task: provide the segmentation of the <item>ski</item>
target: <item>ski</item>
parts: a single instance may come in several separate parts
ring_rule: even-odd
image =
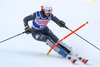
[[[82,63],[87,64],[88,60],[84,58],[80,57],[78,57],[78,61],[79,59]]]
[[[70,56],[68,56],[68,60],[69,60],[73,63],[71,64],[75,64],[77,60],[81,61],[82,63],[87,64],[88,60],[84,58],[80,57],[77,57],[76,59]]]
[[[77,60],[81,61],[82,63],[87,64],[88,61],[89,60],[82,57],[78,56],[78,54],[74,54],[76,55],[68,55],[67,59],[68,58],[73,64],[75,64]]]
[[[78,59],[73,58],[72,56],[68,55],[67,59],[71,61],[72,64],[75,64],[77,60]]]

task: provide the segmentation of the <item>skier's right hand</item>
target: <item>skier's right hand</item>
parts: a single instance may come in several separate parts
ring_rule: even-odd
[[[25,33],[30,34],[32,31],[32,29],[28,26],[26,26],[25,29]]]

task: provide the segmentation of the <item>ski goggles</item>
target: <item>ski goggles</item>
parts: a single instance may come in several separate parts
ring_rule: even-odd
[[[44,12],[47,13],[52,13],[52,9],[45,9]]]
[[[47,7],[41,6],[41,9],[46,13],[52,13],[52,7]]]

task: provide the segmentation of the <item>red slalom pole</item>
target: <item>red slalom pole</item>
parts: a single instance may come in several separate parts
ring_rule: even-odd
[[[86,23],[82,25],[78,28],[70,33],[62,39],[58,41],[58,42],[54,44],[48,52],[47,55],[49,55],[49,54],[54,47],[62,41],[74,33],[87,24],[89,23],[87,21]]]

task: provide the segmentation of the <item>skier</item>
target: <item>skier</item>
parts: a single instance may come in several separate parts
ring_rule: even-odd
[[[35,39],[39,41],[45,42],[48,46],[52,47],[55,43],[59,41],[59,40],[47,26],[47,24],[48,24],[50,20],[54,21],[57,25],[64,28],[65,26],[66,28],[65,23],[66,22],[62,22],[64,21],[58,19],[57,17],[52,14],[52,7],[48,6],[41,6],[41,11],[37,11],[33,13],[33,14],[26,17],[25,17],[23,21],[24,21],[25,30],[27,34],[31,33],[34,39]],[[76,59],[74,59],[68,56],[71,54],[72,50],[72,48],[65,44],[66,43],[61,42],[56,46],[55,45],[54,49],[57,53],[61,55],[65,58],[67,58],[73,62],[71,63],[75,63]],[[30,21],[33,20],[32,25],[31,29],[29,25],[28,26],[28,21]]]

